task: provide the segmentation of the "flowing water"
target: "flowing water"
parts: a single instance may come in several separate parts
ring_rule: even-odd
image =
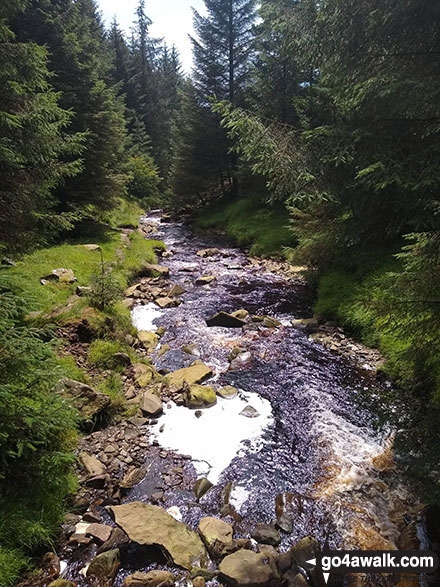
[[[236,386],[240,391],[239,398],[220,401],[216,406],[203,411],[200,417],[187,408],[169,405],[153,434],[161,446],[191,456],[198,476],[207,476],[216,486],[201,500],[200,507],[194,507],[194,495],[178,490],[166,504],[177,506],[184,521],[195,527],[200,517],[218,512],[223,503],[225,486],[231,489],[230,502],[238,513],[236,531],[245,535],[256,522],[272,522],[285,503],[294,517],[293,533],[283,536],[283,549],[306,534],[324,541],[327,536],[332,546],[364,549],[395,548],[402,530],[416,515],[419,505],[400,479],[393,465],[390,431],[375,427],[375,418],[365,405],[365,398],[378,399],[380,392],[379,384],[371,376],[356,369],[339,356],[309,339],[306,333],[292,326],[291,319],[311,316],[310,295],[303,281],[265,272],[249,263],[243,253],[211,238],[194,236],[187,227],[177,223],[161,223],[159,215],[151,214],[143,221],[157,224],[158,232],[153,237],[163,239],[173,256],[162,261],[171,269],[171,282],[180,284],[187,290],[179,307],[162,310],[151,304],[134,308],[133,319],[138,329],[167,328],[160,344],[168,344],[172,349],[155,362],[158,368],[171,371],[189,365],[197,358],[180,351],[184,345],[195,344],[199,350],[199,357],[215,372],[210,384]],[[257,323],[250,329],[208,327],[205,320],[218,311],[233,311],[246,308],[251,314],[275,316],[283,325],[276,330],[263,328]],[[229,370],[228,356],[234,346],[249,351],[252,358],[236,370]],[[219,246],[220,254],[206,258],[196,256],[197,250]],[[207,286],[195,286],[194,282],[200,275],[213,275],[217,280]],[[258,417],[249,419],[239,414],[246,404],[260,412]],[[141,483],[129,499],[142,499],[145,488]]]

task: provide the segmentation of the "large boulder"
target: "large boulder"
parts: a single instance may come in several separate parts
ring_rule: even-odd
[[[186,385],[193,385],[201,382],[212,375],[212,371],[208,366],[201,362],[194,362],[191,366],[180,369],[167,375],[169,386],[171,391],[179,391]]]
[[[120,554],[119,549],[114,549],[102,553],[96,556],[91,562],[86,573],[87,577],[94,577],[104,582],[112,582],[116,576],[120,567]]]
[[[213,406],[217,403],[217,397],[215,391],[211,387],[197,384],[192,384],[189,388],[186,394],[186,403],[189,408],[205,408]]]
[[[51,273],[41,278],[41,282],[44,284],[45,282],[50,281],[60,283],[64,283],[69,284],[74,283],[77,279],[71,269],[59,268],[51,271]]]
[[[147,391],[143,395],[140,402],[140,408],[145,415],[152,417],[160,415],[163,411],[163,407],[161,399],[152,393]]]
[[[123,587],[173,587],[175,581],[174,576],[171,572],[162,570],[153,570],[147,573],[137,572],[127,577],[124,582]]]
[[[200,520],[198,530],[209,552],[214,556],[218,556],[232,547],[233,541],[233,527],[226,522],[220,519],[212,517],[206,517]]]
[[[243,327],[246,323],[245,321],[231,314],[221,311],[223,312],[219,312],[210,318],[205,321],[209,327],[217,327],[238,328]]]
[[[58,382],[55,388],[56,393],[68,399],[71,404],[77,409],[81,418],[86,419],[92,419],[109,407],[111,401],[108,395],[97,391],[85,384],[68,378],[61,378]]]
[[[198,534],[189,528],[183,523],[176,520],[162,508],[141,502],[132,502],[110,508],[115,520],[116,524],[122,528],[134,542],[143,545],[156,545],[166,551],[171,557],[175,564],[189,570],[194,566],[204,566],[208,560],[207,552]]]
[[[222,578],[235,587],[263,587],[278,584],[278,574],[271,558],[262,553],[258,553],[248,550],[240,550],[225,557],[219,565],[219,570]]]

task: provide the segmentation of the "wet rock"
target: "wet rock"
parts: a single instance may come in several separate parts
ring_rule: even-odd
[[[174,284],[166,296],[170,298],[177,297],[187,292],[185,288],[178,284]]]
[[[295,319],[291,321],[292,326],[296,328],[305,329],[311,329],[319,326],[319,322],[317,318],[310,318],[308,319]]]
[[[193,490],[197,498],[199,499],[209,491],[213,486],[213,484],[206,478],[201,478],[196,481],[193,487]]]
[[[87,479],[86,484],[89,487],[97,489],[101,489],[105,488],[105,487],[109,481],[109,475],[99,475],[97,476],[91,477]]]
[[[117,528],[113,528],[109,539],[100,546],[97,551],[97,554],[108,551],[108,550],[112,550],[120,546],[120,545],[128,543],[129,539],[126,533],[120,528],[116,527]]]
[[[77,587],[76,583],[73,583],[69,581],[62,578],[59,578],[49,584],[48,587]]]
[[[155,300],[155,302],[159,307],[163,309],[175,307],[179,305],[180,305],[181,301],[177,298],[165,297],[160,297]]]
[[[55,578],[59,576],[61,570],[59,557],[53,552],[47,552],[42,558],[41,562],[41,566],[44,571],[47,578]]]
[[[205,321],[209,327],[217,327],[238,328],[243,327],[246,323],[245,321],[233,316],[234,315],[223,312],[219,312],[210,318]]]
[[[276,515],[277,519],[276,526],[285,532],[290,533],[293,531],[294,518],[295,519],[302,515],[303,511],[302,497],[301,495],[289,492],[285,492],[277,496],[275,501]]]
[[[167,375],[170,391],[180,391],[185,385],[191,385],[200,383],[212,375],[212,370],[206,365],[201,362],[195,362],[190,366],[176,371]]]
[[[104,524],[92,523],[87,528],[86,534],[94,538],[101,543],[105,543],[110,538],[112,527],[108,526]]]
[[[231,317],[232,316],[241,320],[245,320],[249,315],[249,313],[247,310],[241,309],[231,313]]]
[[[229,370],[237,370],[241,368],[249,367],[252,363],[252,353],[248,351],[240,352],[230,363]]]
[[[101,515],[97,513],[89,510],[83,515],[82,520],[83,522],[92,523],[100,523],[102,520]]]
[[[155,395],[148,391],[143,393],[140,403],[140,408],[143,414],[152,417],[160,415],[163,411],[163,407],[161,399]]]
[[[95,577],[103,581],[112,582],[116,576],[120,567],[120,554],[119,549],[114,549],[102,553],[96,556],[91,562],[87,570],[86,575],[88,577]]]
[[[168,344],[164,344],[163,346],[162,344],[157,354],[157,359],[161,358],[162,357],[171,350],[171,348]]]
[[[198,357],[202,356],[200,350],[196,344],[190,344],[182,347],[182,352],[191,355]]]
[[[126,353],[122,352],[118,352],[113,355],[112,359],[115,366],[127,367],[131,365],[131,360],[130,356]]]
[[[154,570],[147,573],[137,572],[127,577],[124,582],[123,587],[172,587],[175,581],[174,576],[171,572],[160,570]]]
[[[170,269],[167,267],[158,264],[154,264],[144,263],[143,266],[143,271],[147,273],[149,275],[158,275],[162,277],[168,277],[170,273]]]
[[[195,282],[195,283],[197,286],[201,286],[208,285],[213,282],[216,281],[217,278],[214,276],[202,276],[198,278],[197,278]]]
[[[40,279],[41,283],[50,281],[55,282],[69,284],[74,283],[77,279],[71,269],[60,268],[52,270],[50,274],[45,276]]]
[[[137,335],[139,340],[143,346],[146,350],[150,350],[156,347],[159,342],[159,338],[157,334],[150,331],[140,330]]]
[[[198,577],[203,578],[205,581],[209,581],[213,579],[218,575],[218,571],[213,571],[195,566],[192,570],[190,575],[190,579],[194,579]]]
[[[171,557],[176,564],[190,570],[195,565],[205,565],[208,559],[206,550],[200,537],[183,523],[176,520],[160,507],[138,502],[132,502],[110,508],[116,522],[128,535],[130,539],[142,545],[157,545],[165,550]]]
[[[256,526],[252,532],[251,537],[259,543],[269,545],[274,547],[278,546],[281,542],[281,537],[279,532],[274,525],[268,524],[261,524]]]
[[[280,326],[281,325],[280,321],[275,318],[267,316],[263,318],[263,323],[262,323],[264,327],[274,329]]]
[[[88,454],[82,451],[79,456],[80,460],[84,467],[88,475],[94,477],[98,476],[105,475],[106,471],[106,467],[94,456]]]
[[[195,384],[191,385],[186,393],[186,403],[189,408],[205,408],[213,406],[217,403],[217,397],[215,391],[211,387]]]
[[[211,248],[207,249],[200,250],[195,254],[197,254],[197,256],[204,258],[214,256],[220,254],[220,250],[216,248]]]
[[[277,584],[278,579],[278,575],[274,566],[266,555],[246,550],[240,550],[225,557],[221,562],[219,566],[219,570],[222,577],[229,583],[235,587],[264,587]]]
[[[80,297],[88,296],[92,294],[92,288],[87,286],[77,286],[75,293]]]
[[[142,467],[140,468],[135,468],[126,473],[121,482],[119,486],[123,489],[130,489],[142,481],[146,474],[146,469]]]
[[[64,378],[59,380],[55,388],[56,393],[68,399],[78,411],[81,419],[92,419],[109,407],[110,403],[110,399],[108,395],[97,391],[85,384],[68,378]]]
[[[217,395],[225,399],[231,399],[235,398],[238,394],[238,389],[232,386],[226,386],[216,390]]]
[[[215,556],[219,556],[229,548],[232,547],[233,533],[233,529],[231,525],[220,519],[212,517],[206,517],[200,520],[198,530],[209,552]]]
[[[204,578],[199,576],[193,579],[193,587],[206,587],[206,583]]]
[[[259,412],[254,408],[253,407],[248,405],[240,412],[240,415],[250,418],[255,418],[260,416]]]

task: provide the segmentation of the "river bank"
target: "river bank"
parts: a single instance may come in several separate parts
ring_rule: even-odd
[[[163,276],[141,279],[126,291],[126,305],[132,308],[132,317],[159,378],[154,384],[151,371],[132,364],[123,375],[134,380],[126,389],[126,400],[139,410],[128,420],[86,436],[80,443],[82,488],[76,502],[77,511],[64,526],[65,546],[60,554],[65,578],[80,586],[94,580],[89,564],[98,553],[118,550],[118,559],[110,572],[115,585],[130,584],[132,572],[172,571],[177,584],[186,584],[189,575],[181,570],[182,564],[164,564],[157,549],[136,546],[139,540],[131,523],[112,521],[121,503],[136,509],[138,501],[169,512],[168,518],[156,520],[156,535],[144,543],[163,545],[161,551],[169,552],[162,530],[177,517],[195,531],[213,517],[220,536],[229,535],[219,554],[200,532],[210,555],[209,572],[200,571],[200,577],[228,577],[217,564],[230,552],[261,554],[276,564],[263,584],[280,583],[280,553],[287,552],[293,557],[285,569],[293,586],[313,581],[312,574],[297,549],[316,550],[328,535],[331,545],[358,548],[395,548],[404,543],[416,547],[421,506],[399,477],[393,459],[391,430],[376,430],[373,416],[365,407],[365,397],[377,397],[383,384],[374,378],[375,355],[348,347],[352,364],[338,354],[338,348],[325,348],[314,340],[323,326],[325,335],[345,342],[344,335],[334,326],[313,321],[310,292],[298,272],[282,264],[246,258],[239,250],[223,247],[221,241],[195,237],[179,223],[161,223],[158,214],[144,218],[144,233],[164,240],[167,247],[158,269]],[[235,315],[237,328],[209,325],[205,321],[220,311]],[[143,509],[135,511],[136,525],[142,526]],[[236,398],[224,400],[225,388]]]

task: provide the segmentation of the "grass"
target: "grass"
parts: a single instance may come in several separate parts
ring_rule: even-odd
[[[118,366],[113,356],[117,353],[125,353],[133,356],[132,348],[116,340],[109,340],[97,339],[90,344],[88,354],[88,360],[91,365],[99,367],[117,370]]]
[[[289,226],[289,213],[283,205],[269,207],[250,197],[245,197],[232,202],[219,202],[203,208],[196,216],[194,223],[195,228],[200,230],[221,229],[241,247],[250,247],[250,254],[254,255],[284,257],[284,247],[292,247],[295,243],[295,238]]]
[[[139,226],[140,218],[144,212],[144,210],[136,200],[125,198],[120,198],[116,207],[109,211],[103,212],[96,211],[92,209],[89,211],[91,215],[114,228],[127,227],[132,228],[136,228]]]

